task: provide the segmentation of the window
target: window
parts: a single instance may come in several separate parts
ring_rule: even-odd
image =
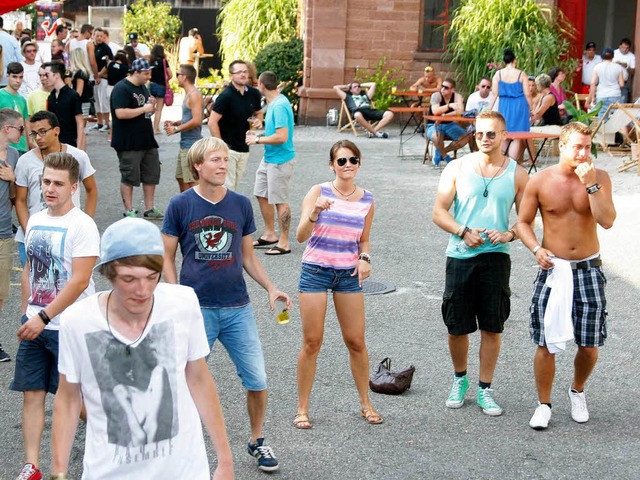
[[[424,0],[424,9],[421,50],[441,52],[445,51],[447,43],[448,28],[451,21],[451,14],[458,5],[460,0]]]

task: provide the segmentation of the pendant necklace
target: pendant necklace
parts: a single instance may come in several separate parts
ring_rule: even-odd
[[[38,147],[38,150],[40,154],[42,161],[44,161],[45,156],[42,151],[42,149]],[[63,151],[62,147],[62,143],[60,143],[59,146],[59,152],[62,153]],[[54,152],[49,152],[52,153]]]
[[[332,181],[331,183],[334,189],[344,197],[348,200],[349,197],[355,193],[357,189],[357,185],[355,185],[353,191],[348,194],[345,194],[336,187],[334,182]]]
[[[153,311],[155,300],[154,296],[152,300],[152,305],[141,333],[134,341],[128,344],[125,344],[125,351],[128,357],[131,355],[131,346],[139,341],[143,335],[146,329]],[[117,340],[111,328],[109,321],[109,313],[108,309],[110,300],[112,294],[112,290],[108,296],[106,304],[106,320],[108,327],[109,331],[113,338]]]
[[[485,188],[484,187],[483,197],[488,197],[488,188],[491,183],[502,169],[505,163],[507,156],[503,157],[503,161],[500,167],[493,176],[488,182],[485,181],[485,177],[483,172],[481,163],[479,161],[479,167],[481,171],[481,177],[483,181]]]

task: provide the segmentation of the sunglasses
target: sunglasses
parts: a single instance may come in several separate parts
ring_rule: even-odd
[[[20,134],[23,134],[25,128],[24,126],[20,126],[6,125],[8,128],[12,128],[18,130]]]
[[[481,85],[480,88],[487,89],[491,88],[491,85]]]
[[[443,85],[442,84],[442,89],[446,90],[450,90],[452,88],[451,86]]]
[[[359,158],[355,156],[353,156],[348,158],[342,157],[335,160],[338,165],[342,167],[346,165],[347,161],[347,160],[353,165],[358,165],[360,162]]]
[[[489,139],[493,141],[496,137],[498,132],[492,131],[488,131],[486,132],[476,132],[475,135],[476,140],[482,140],[484,135],[485,136]]]

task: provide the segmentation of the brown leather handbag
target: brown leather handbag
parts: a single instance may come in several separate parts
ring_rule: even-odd
[[[379,363],[377,371],[370,376],[369,386],[372,391],[378,393],[392,395],[398,395],[410,388],[415,368],[413,365],[402,371],[397,372],[391,371],[391,361],[388,357]]]

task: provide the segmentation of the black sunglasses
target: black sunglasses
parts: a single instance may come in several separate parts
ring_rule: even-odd
[[[356,165],[360,163],[359,157],[353,156],[348,158],[344,158],[346,157],[339,158],[335,160],[338,165],[342,167],[346,165],[347,161],[348,160],[352,165]]]
[[[443,84],[441,88],[445,90],[449,90],[453,87],[450,86],[444,85]]]
[[[476,140],[482,140],[482,139],[485,134],[488,139],[493,140],[497,137],[497,132],[493,131],[487,131],[485,132],[476,132],[475,135]]]

